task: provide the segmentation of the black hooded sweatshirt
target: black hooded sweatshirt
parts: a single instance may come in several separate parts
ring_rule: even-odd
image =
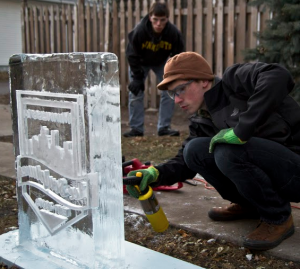
[[[137,79],[141,79],[145,76],[141,66],[157,66],[163,64],[168,58],[173,56],[184,51],[184,45],[182,36],[179,30],[172,23],[168,22],[160,35],[157,35],[153,32],[151,22],[149,19],[149,15],[146,15],[136,26],[128,35],[129,41],[126,50],[126,55],[129,63],[133,78]]]

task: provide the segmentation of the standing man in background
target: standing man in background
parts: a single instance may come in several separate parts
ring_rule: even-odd
[[[131,130],[123,134],[124,137],[144,136],[144,93],[145,87],[144,82],[151,68],[156,75],[158,82],[162,82],[163,76],[164,66],[168,58],[184,51],[184,45],[182,36],[179,30],[173,24],[168,21],[169,15],[169,9],[165,3],[153,3],[149,10],[149,14],[143,18],[139,24],[128,35],[129,41],[126,50],[126,56],[129,63],[129,76],[130,82],[128,87],[129,91],[129,123]],[[160,98],[159,116],[157,128],[159,136],[169,135],[170,136],[179,136],[179,131],[170,129],[171,121],[174,109],[174,101],[170,99],[166,91],[162,91]]]

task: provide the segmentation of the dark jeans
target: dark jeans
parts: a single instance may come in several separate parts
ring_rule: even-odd
[[[286,220],[291,213],[291,209],[290,202],[300,202],[300,156],[278,143],[265,139],[253,137],[246,143],[242,145],[222,144],[216,144],[214,152],[210,154],[208,151],[211,138],[196,138],[190,141],[186,146],[184,150],[184,158],[187,165],[193,171],[198,173],[219,192],[222,198],[246,207],[251,207],[256,208],[262,220],[269,223],[280,224]]]

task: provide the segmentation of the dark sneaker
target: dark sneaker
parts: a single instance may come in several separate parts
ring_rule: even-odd
[[[174,130],[169,127],[164,127],[160,129],[159,128],[158,135],[159,136],[179,136],[180,134],[180,132],[176,130]]]
[[[271,224],[261,221],[260,223],[254,231],[245,237],[243,244],[245,248],[257,250],[267,250],[273,248],[277,246],[285,239],[291,236],[294,232],[294,227],[292,215],[283,223],[279,225]]]
[[[228,221],[242,219],[258,219],[259,215],[257,211],[253,209],[243,207],[237,204],[232,203],[228,206],[224,207],[213,207],[213,208],[209,210],[208,215],[212,220],[217,221]]]
[[[145,135],[142,133],[144,132],[141,132],[135,129],[131,129],[130,131],[124,133],[123,136],[126,137],[136,137]]]

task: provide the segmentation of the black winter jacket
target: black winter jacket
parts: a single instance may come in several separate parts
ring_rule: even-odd
[[[163,164],[156,166],[160,173],[158,181],[155,185],[170,185],[194,177],[195,173],[189,169],[185,164],[182,153],[187,142],[196,137],[212,137],[222,129],[233,128],[236,135],[243,141],[247,141],[253,137],[259,137],[275,141],[286,146],[297,153],[300,153],[300,107],[293,98],[289,96],[294,86],[293,80],[290,74],[285,68],[278,64],[252,63],[245,64],[236,64],[225,70],[222,79],[216,78],[215,84],[210,90],[205,93],[204,98],[211,118],[204,118],[199,115],[193,115],[190,119],[191,122],[189,127],[190,135],[184,142],[176,157]]]
[[[153,32],[151,23],[147,14],[141,21],[128,35],[128,44],[126,50],[126,54],[130,67],[133,77],[139,78],[143,78],[143,73],[142,66],[157,66],[163,64],[168,58],[173,56],[184,51],[184,45],[182,36],[179,30],[172,23],[168,22],[167,23],[161,35],[157,36]]]

